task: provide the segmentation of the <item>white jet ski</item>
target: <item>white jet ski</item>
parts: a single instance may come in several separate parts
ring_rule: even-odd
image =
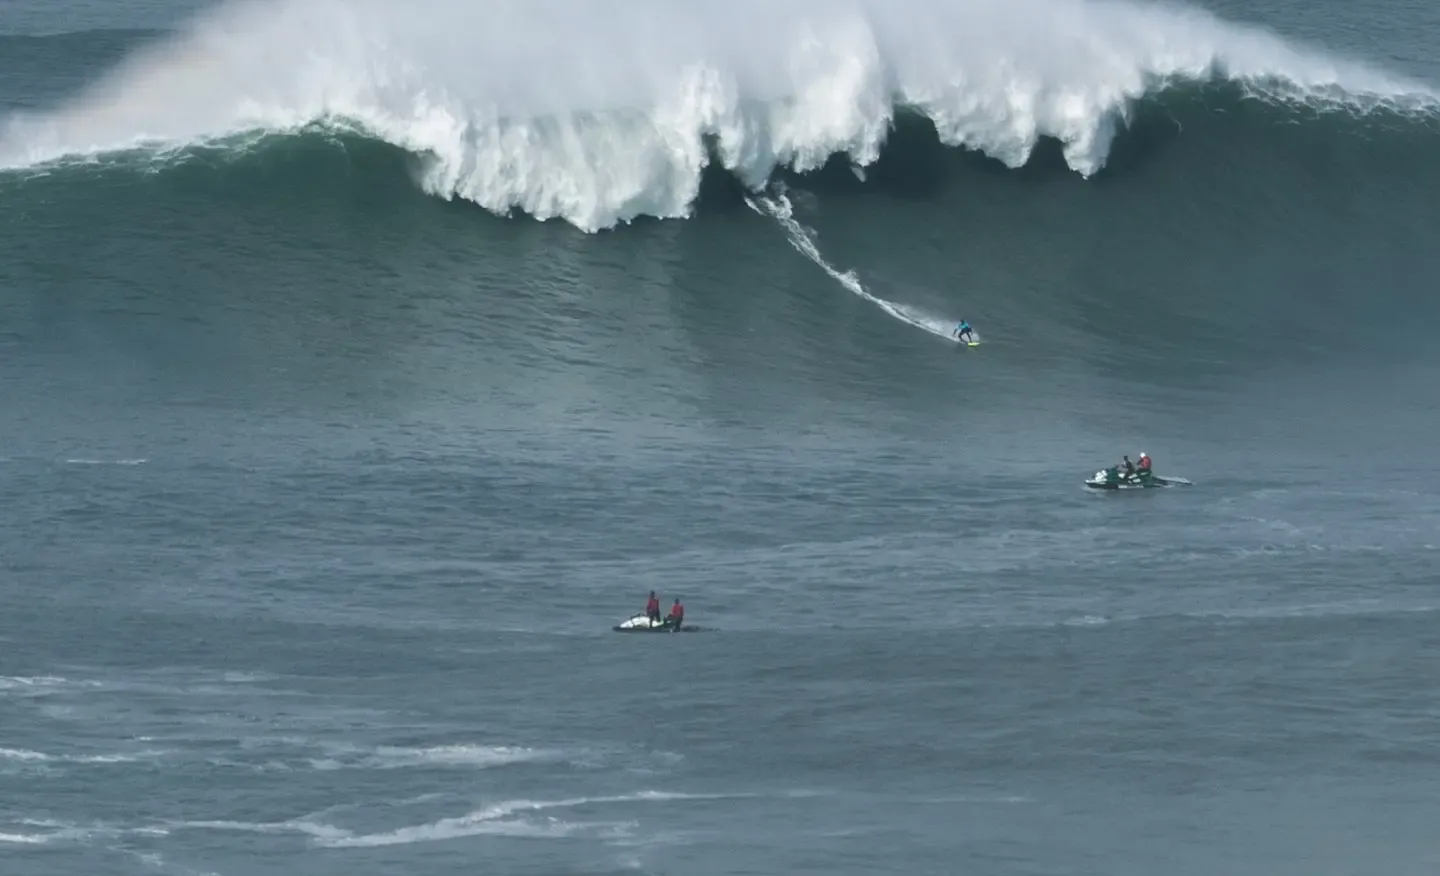
[[[691,632],[697,629],[683,622],[678,631],[666,618],[656,621],[651,619],[645,613],[640,613],[629,618],[614,627],[613,631],[622,632],[640,633],[651,632],[657,633],[680,632]]]

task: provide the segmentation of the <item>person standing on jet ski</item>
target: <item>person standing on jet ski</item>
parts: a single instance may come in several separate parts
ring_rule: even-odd
[[[660,606],[659,601],[654,591],[650,591],[645,611],[647,618],[653,623],[659,623],[661,620]]]
[[[962,319],[957,325],[953,333],[954,338],[969,341],[973,341],[973,331],[968,322]]]
[[[683,622],[684,610],[680,601],[677,597],[673,604],[666,622],[672,628],[672,632],[679,630]]]

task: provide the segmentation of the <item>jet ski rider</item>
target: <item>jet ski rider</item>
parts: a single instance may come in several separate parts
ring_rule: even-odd
[[[659,601],[654,591],[650,591],[646,607],[646,617],[653,623],[659,623],[661,620],[660,606]]]
[[[1142,476],[1149,476],[1152,472],[1152,462],[1149,456],[1145,452],[1140,452],[1138,469]]]
[[[674,602],[667,618],[666,623],[672,627],[672,631],[678,631],[683,623],[684,611],[683,606],[677,597]]]
[[[1135,466],[1131,461],[1127,454],[1123,458],[1123,464],[1124,474],[1127,479],[1134,477],[1136,471]]]

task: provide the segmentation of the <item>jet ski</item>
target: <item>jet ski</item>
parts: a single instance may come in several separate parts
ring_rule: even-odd
[[[616,632],[639,633],[647,633],[692,632],[698,629],[684,622],[677,630],[667,619],[653,620],[644,613],[640,613],[629,618],[612,628]]]
[[[1191,481],[1181,477],[1163,477],[1150,473],[1137,472],[1130,475],[1121,474],[1118,466],[1098,471],[1084,482],[1090,488],[1106,490],[1146,489],[1183,485],[1190,485]]]

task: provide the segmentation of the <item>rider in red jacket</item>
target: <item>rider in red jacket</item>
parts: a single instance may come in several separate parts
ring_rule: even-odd
[[[677,597],[672,606],[667,621],[672,625],[675,630],[679,629],[683,622],[684,611],[683,606]]]
[[[661,618],[659,601],[654,591],[651,591],[646,606],[646,616],[653,622],[659,622]]]

